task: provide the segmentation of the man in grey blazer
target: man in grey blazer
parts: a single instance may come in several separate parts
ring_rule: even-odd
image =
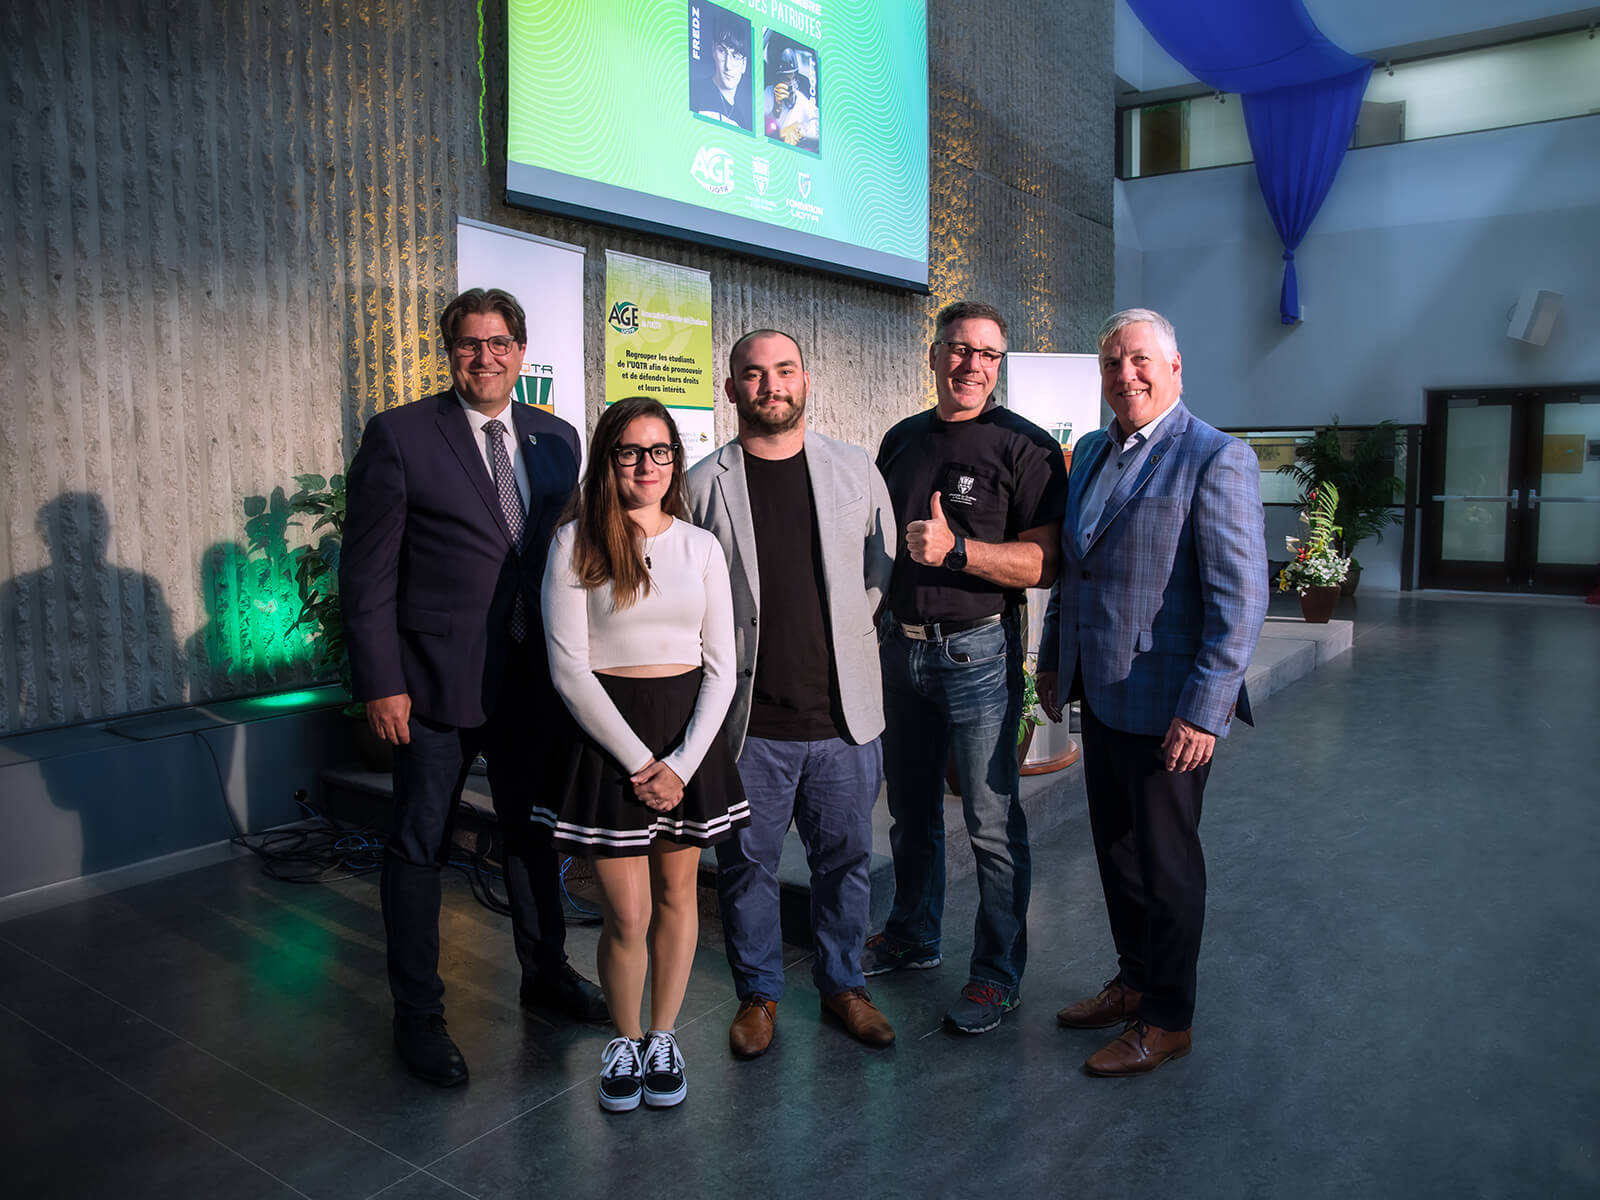
[[[777,870],[787,828],[796,823],[811,867],[811,919],[815,953],[812,971],[825,1015],[868,1046],[891,1045],[895,1031],[865,991],[860,956],[869,917],[871,814],[881,780],[883,712],[875,617],[891,574],[896,534],[888,490],[866,451],[804,428],[809,382],[798,344],[787,334],[763,328],[743,335],[731,350],[725,393],[737,409],[739,437],[700,462],[687,476],[692,519],[718,537],[731,568],[739,686],[724,727],[750,804],[752,824],[718,846],[719,894],[728,956],[741,1004],[729,1032],[732,1052],[750,1059],[770,1046],[784,985]]]

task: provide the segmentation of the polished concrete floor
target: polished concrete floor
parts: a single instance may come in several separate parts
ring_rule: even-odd
[[[245,859],[0,923],[0,1094],[5,1195],[21,1197],[345,1197],[768,1196],[1535,1197],[1600,1195],[1600,1029],[1588,1002],[1600,992],[1597,905],[1600,859],[1600,610],[1580,603],[1367,595],[1340,614],[1357,620],[1354,651],[1274,696],[1259,725],[1227,740],[1211,779],[1204,825],[1211,883],[1194,1054],[1142,1080],[1090,1080],[1077,1068],[1103,1035],[1057,1030],[1054,1009],[1097,988],[1113,967],[1082,804],[1037,843],[1025,1004],[994,1033],[968,1038],[941,1031],[939,1017],[963,981],[974,899],[970,878],[952,886],[943,968],[875,981],[874,996],[901,1032],[895,1049],[869,1052],[820,1022],[805,960],[794,963],[773,1052],[754,1063],[733,1062],[724,1041],[734,1004],[721,953],[702,948],[680,1027],[691,1091],[680,1109],[605,1116],[593,1097],[604,1031],[548,1022],[519,1010],[507,928],[453,884],[445,924],[451,1027],[474,1070],[469,1087],[444,1093],[410,1080],[391,1055],[375,880],[305,888],[270,881]],[[570,953],[589,970],[595,933],[575,927]]]

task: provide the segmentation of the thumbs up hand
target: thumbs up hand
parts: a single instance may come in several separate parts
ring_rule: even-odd
[[[940,566],[956,542],[942,511],[941,494],[935,491],[930,502],[930,519],[923,521],[910,521],[906,527],[906,543],[908,552],[914,561],[927,566]]]

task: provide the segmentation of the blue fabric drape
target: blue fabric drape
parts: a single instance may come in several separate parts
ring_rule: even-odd
[[[1295,324],[1299,315],[1298,286],[1294,254],[1331,187],[1351,136],[1372,65],[1369,61],[1355,71],[1316,82],[1243,96],[1244,115],[1261,191],[1270,215],[1284,246],[1284,269],[1280,299],[1280,318],[1283,324]]]
[[[1170,55],[1209,87],[1240,93],[1258,178],[1265,203],[1286,250],[1279,314],[1284,325],[1296,323],[1299,309],[1294,253],[1327,195],[1354,130],[1360,104],[1373,64],[1337,48],[1317,29],[1299,0],[1129,0],[1129,5],[1155,39]]]

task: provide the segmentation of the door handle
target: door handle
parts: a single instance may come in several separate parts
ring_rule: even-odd
[[[1435,495],[1431,497],[1434,502],[1451,501],[1488,503],[1497,502],[1516,503],[1519,497],[1518,491],[1513,491],[1511,495]]]

